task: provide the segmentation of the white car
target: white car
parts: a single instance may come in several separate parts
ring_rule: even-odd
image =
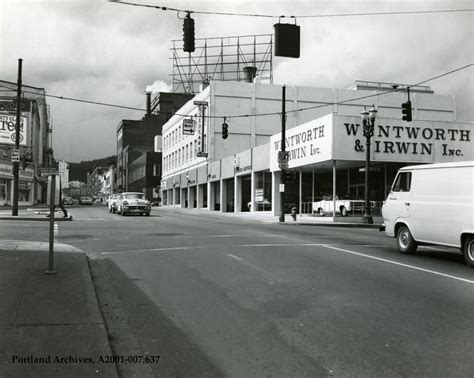
[[[117,211],[120,215],[124,216],[128,214],[135,213],[143,215],[149,216],[151,211],[151,202],[145,199],[144,193],[140,192],[125,192],[120,195],[116,202]]]
[[[354,211],[363,212],[363,210],[365,203],[363,200],[340,200],[336,195],[335,207],[336,211],[343,217],[347,216],[349,212]],[[325,196],[322,200],[317,202],[313,202],[312,207],[314,213],[318,213],[320,216],[324,216],[327,213],[333,213],[334,209],[334,202],[331,196]],[[371,203],[372,208],[376,205],[372,200]]]
[[[117,200],[118,200],[120,195],[118,194],[113,194],[107,198],[107,205],[110,213],[115,213],[117,210]]]

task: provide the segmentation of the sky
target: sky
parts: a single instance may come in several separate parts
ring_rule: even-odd
[[[333,88],[349,88],[357,80],[412,84],[420,82],[474,62],[474,12],[304,18],[297,16],[360,13],[424,11],[463,9],[474,9],[473,1],[297,1],[246,1],[234,0],[206,1],[128,0],[137,3],[188,10],[276,15],[270,18],[194,14],[196,38],[262,34],[272,34],[279,15],[294,16],[301,29],[301,54],[300,59],[273,57],[274,84],[298,85]],[[18,73],[18,59],[23,58],[23,84],[45,89],[48,94],[145,109],[145,94],[147,87],[157,91],[172,91],[170,75],[172,71],[170,50],[172,40],[182,39],[182,21],[174,11],[132,6],[101,0],[1,0],[0,5],[0,80],[16,82]],[[51,110],[55,158],[75,162],[109,156],[116,153],[116,128],[122,119],[141,119],[145,112],[46,98]],[[426,83],[436,94],[455,95],[457,106],[457,121],[474,122],[474,66],[463,70]]]

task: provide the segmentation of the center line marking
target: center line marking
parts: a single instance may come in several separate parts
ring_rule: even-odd
[[[454,279],[472,284],[474,284],[474,281],[455,276],[435,271],[418,267],[411,265],[398,262],[365,254],[353,251],[332,246],[327,245],[323,245],[324,247],[340,251],[347,253],[365,257],[376,260],[385,262],[396,265],[405,267],[416,270],[422,271],[428,273]]]

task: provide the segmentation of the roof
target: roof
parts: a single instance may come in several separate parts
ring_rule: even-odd
[[[474,167],[474,161],[461,161],[457,162],[441,163],[427,164],[408,166],[404,167],[399,170],[409,170],[428,169],[449,168],[470,167]]]

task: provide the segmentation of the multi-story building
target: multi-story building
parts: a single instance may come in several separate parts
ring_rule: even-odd
[[[105,191],[106,173],[108,170],[108,168],[102,167],[94,167],[91,172],[87,172],[87,193],[88,195],[104,199],[106,195]]]
[[[140,120],[122,120],[117,128],[117,192],[130,191],[132,181],[134,190],[150,193],[153,188],[159,187],[159,183],[153,173],[155,172],[154,165],[156,165],[159,158],[153,154],[146,155],[147,152],[153,153],[154,149],[154,137],[162,134],[162,127],[183,104],[193,96],[180,93],[166,93],[162,92],[157,94],[152,101],[150,92],[147,95],[147,114]],[[147,179],[138,176],[138,172],[143,172]],[[133,164],[133,173],[131,170],[130,164]],[[144,166],[149,163],[149,167]]]
[[[112,195],[112,194],[116,193],[117,190],[116,185],[117,176],[117,172],[115,164],[111,164],[105,173],[104,189],[103,190],[106,196]]]
[[[318,88],[286,86],[286,150],[289,155],[289,168],[296,171],[296,179],[285,185],[286,200],[301,208],[304,202],[312,202],[318,195],[348,196],[360,198],[364,192],[365,139],[362,128],[361,112],[374,104],[378,111],[372,143],[371,159],[373,172],[370,179],[370,199],[383,201],[398,167],[409,164],[473,159],[472,138],[472,123],[457,123],[454,96],[436,94],[428,87],[411,87],[411,99],[413,110],[413,122],[402,121],[401,104],[408,99],[403,84],[395,92],[391,83],[358,82],[352,89]],[[264,204],[270,202],[273,213],[278,214],[280,210],[280,186],[282,175],[278,162],[278,154],[281,149],[282,86],[268,84],[213,81],[177,112],[163,127],[163,177],[161,185],[164,205],[205,208],[210,210],[231,211],[257,211],[265,209]],[[223,122],[228,125],[228,138],[222,139]]]
[[[21,103],[20,138],[20,154],[21,158],[19,176],[19,205],[28,205],[46,201],[46,185],[44,180],[38,176],[38,168],[51,166],[53,159],[53,152],[51,146],[51,132],[49,110],[47,103],[44,89],[30,86],[22,85],[23,97]],[[16,101],[17,84],[6,81],[0,81],[1,94],[0,99],[0,205],[13,203],[13,173],[11,157],[15,145]]]

